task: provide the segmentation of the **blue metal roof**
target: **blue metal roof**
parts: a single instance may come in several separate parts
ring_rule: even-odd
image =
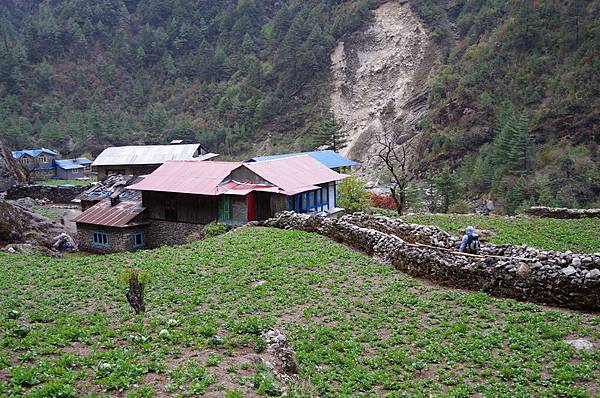
[[[320,162],[331,169],[336,168],[357,165],[358,163],[348,159],[338,154],[332,150],[326,150],[324,151],[319,151],[303,152],[283,154],[276,155],[255,157],[248,160],[245,162],[258,162],[297,156],[308,155]]]
[[[89,159],[83,157],[83,158],[70,159],[56,160],[54,161],[57,167],[67,170],[71,169],[75,169],[82,168],[86,165],[88,165],[92,163]]]
[[[41,154],[43,153],[56,156],[58,155],[57,153],[51,150],[44,148],[40,148],[42,149],[27,149],[19,151],[12,151],[12,154],[15,159],[18,159],[25,155],[28,155],[32,157],[36,157]]]
[[[62,169],[67,170],[83,168],[84,166],[76,162],[72,159],[69,159],[65,160],[55,160],[55,162],[56,166]]]

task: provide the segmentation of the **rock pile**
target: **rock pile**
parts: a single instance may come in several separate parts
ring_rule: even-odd
[[[287,229],[296,229],[318,233],[353,247],[390,263],[398,269],[414,276],[430,279],[445,285],[485,291],[494,295],[547,304],[551,304],[574,308],[600,310],[600,254],[588,255],[578,255],[541,251],[524,247],[485,245],[486,254],[495,253],[491,256],[466,256],[457,254],[449,249],[458,247],[458,239],[434,227],[427,227],[405,223],[400,220],[362,214],[347,215],[339,219],[330,219],[288,212],[282,212],[272,219],[259,223],[263,225]],[[498,257],[497,253],[519,253],[519,257]]]
[[[275,363],[267,362],[266,365],[271,370],[278,380],[283,382],[287,382],[298,373],[297,365],[294,352],[286,336],[279,329],[271,329],[263,333],[262,337],[265,341],[267,345],[266,351],[275,359]]]
[[[535,206],[525,211],[530,215],[538,217],[565,219],[592,218],[600,218],[600,209],[579,209],[559,208],[555,208],[540,206]]]
[[[54,245],[57,242],[55,238],[65,234],[65,230],[64,226],[44,217],[34,213],[27,209],[16,204],[5,201],[0,201],[0,250],[14,253],[19,252],[25,252],[29,253],[33,252],[50,255],[57,255],[59,254]]]

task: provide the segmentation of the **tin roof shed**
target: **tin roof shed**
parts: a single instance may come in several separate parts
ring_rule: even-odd
[[[92,166],[138,165],[142,165],[161,164],[169,160],[186,160],[190,159],[203,160],[207,160],[219,155],[210,153],[204,155],[198,156],[201,146],[200,144],[184,144],[180,145],[158,145],[136,146],[108,147],[93,161]]]

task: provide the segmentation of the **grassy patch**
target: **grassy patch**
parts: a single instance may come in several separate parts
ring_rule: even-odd
[[[52,220],[59,221],[61,220],[67,210],[68,209],[61,208],[44,206],[38,205],[33,205],[32,211],[38,214],[48,218]]]
[[[429,287],[385,265],[311,233],[246,227],[230,234],[178,247],[106,256],[75,256],[62,259],[0,255],[0,396],[99,396],[104,394],[135,397],[219,395],[233,397],[280,394],[282,387],[255,357],[263,355],[260,333],[271,326],[284,329],[293,345],[303,383],[293,387],[288,396],[352,397],[459,396],[513,397],[518,396],[595,396],[600,382],[600,353],[577,353],[561,340],[581,337],[600,344],[600,316],[551,310],[536,305],[489,297],[483,293],[469,293]],[[151,275],[145,319],[133,316],[117,278],[120,272],[129,265],[143,268]]]
[[[49,179],[35,182],[37,183],[35,184],[44,185],[56,186],[63,185],[73,185],[86,186],[91,184],[96,181],[96,177],[94,176],[86,180],[80,179],[65,180],[57,179]]]
[[[536,218],[470,215],[445,214],[427,215],[419,215],[403,216],[402,219],[408,222],[427,225],[434,225],[450,233],[458,236],[464,234],[464,227],[471,225],[478,229],[492,230],[497,235],[490,238],[491,243],[518,245],[526,244],[533,247],[549,250],[578,252],[583,253],[592,253],[600,251],[600,219],[591,219],[565,220],[546,218]]]

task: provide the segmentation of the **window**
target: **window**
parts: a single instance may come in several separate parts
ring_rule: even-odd
[[[47,163],[48,159],[45,155],[40,155],[38,158],[39,162],[42,163]]]
[[[93,244],[99,246],[109,246],[108,235],[107,233],[99,232],[93,232]]]
[[[164,210],[164,218],[168,221],[177,221],[178,219],[177,208],[177,201],[173,198],[169,198],[165,201]]]
[[[136,248],[144,247],[144,233],[142,232],[138,232],[133,234],[133,246]]]

